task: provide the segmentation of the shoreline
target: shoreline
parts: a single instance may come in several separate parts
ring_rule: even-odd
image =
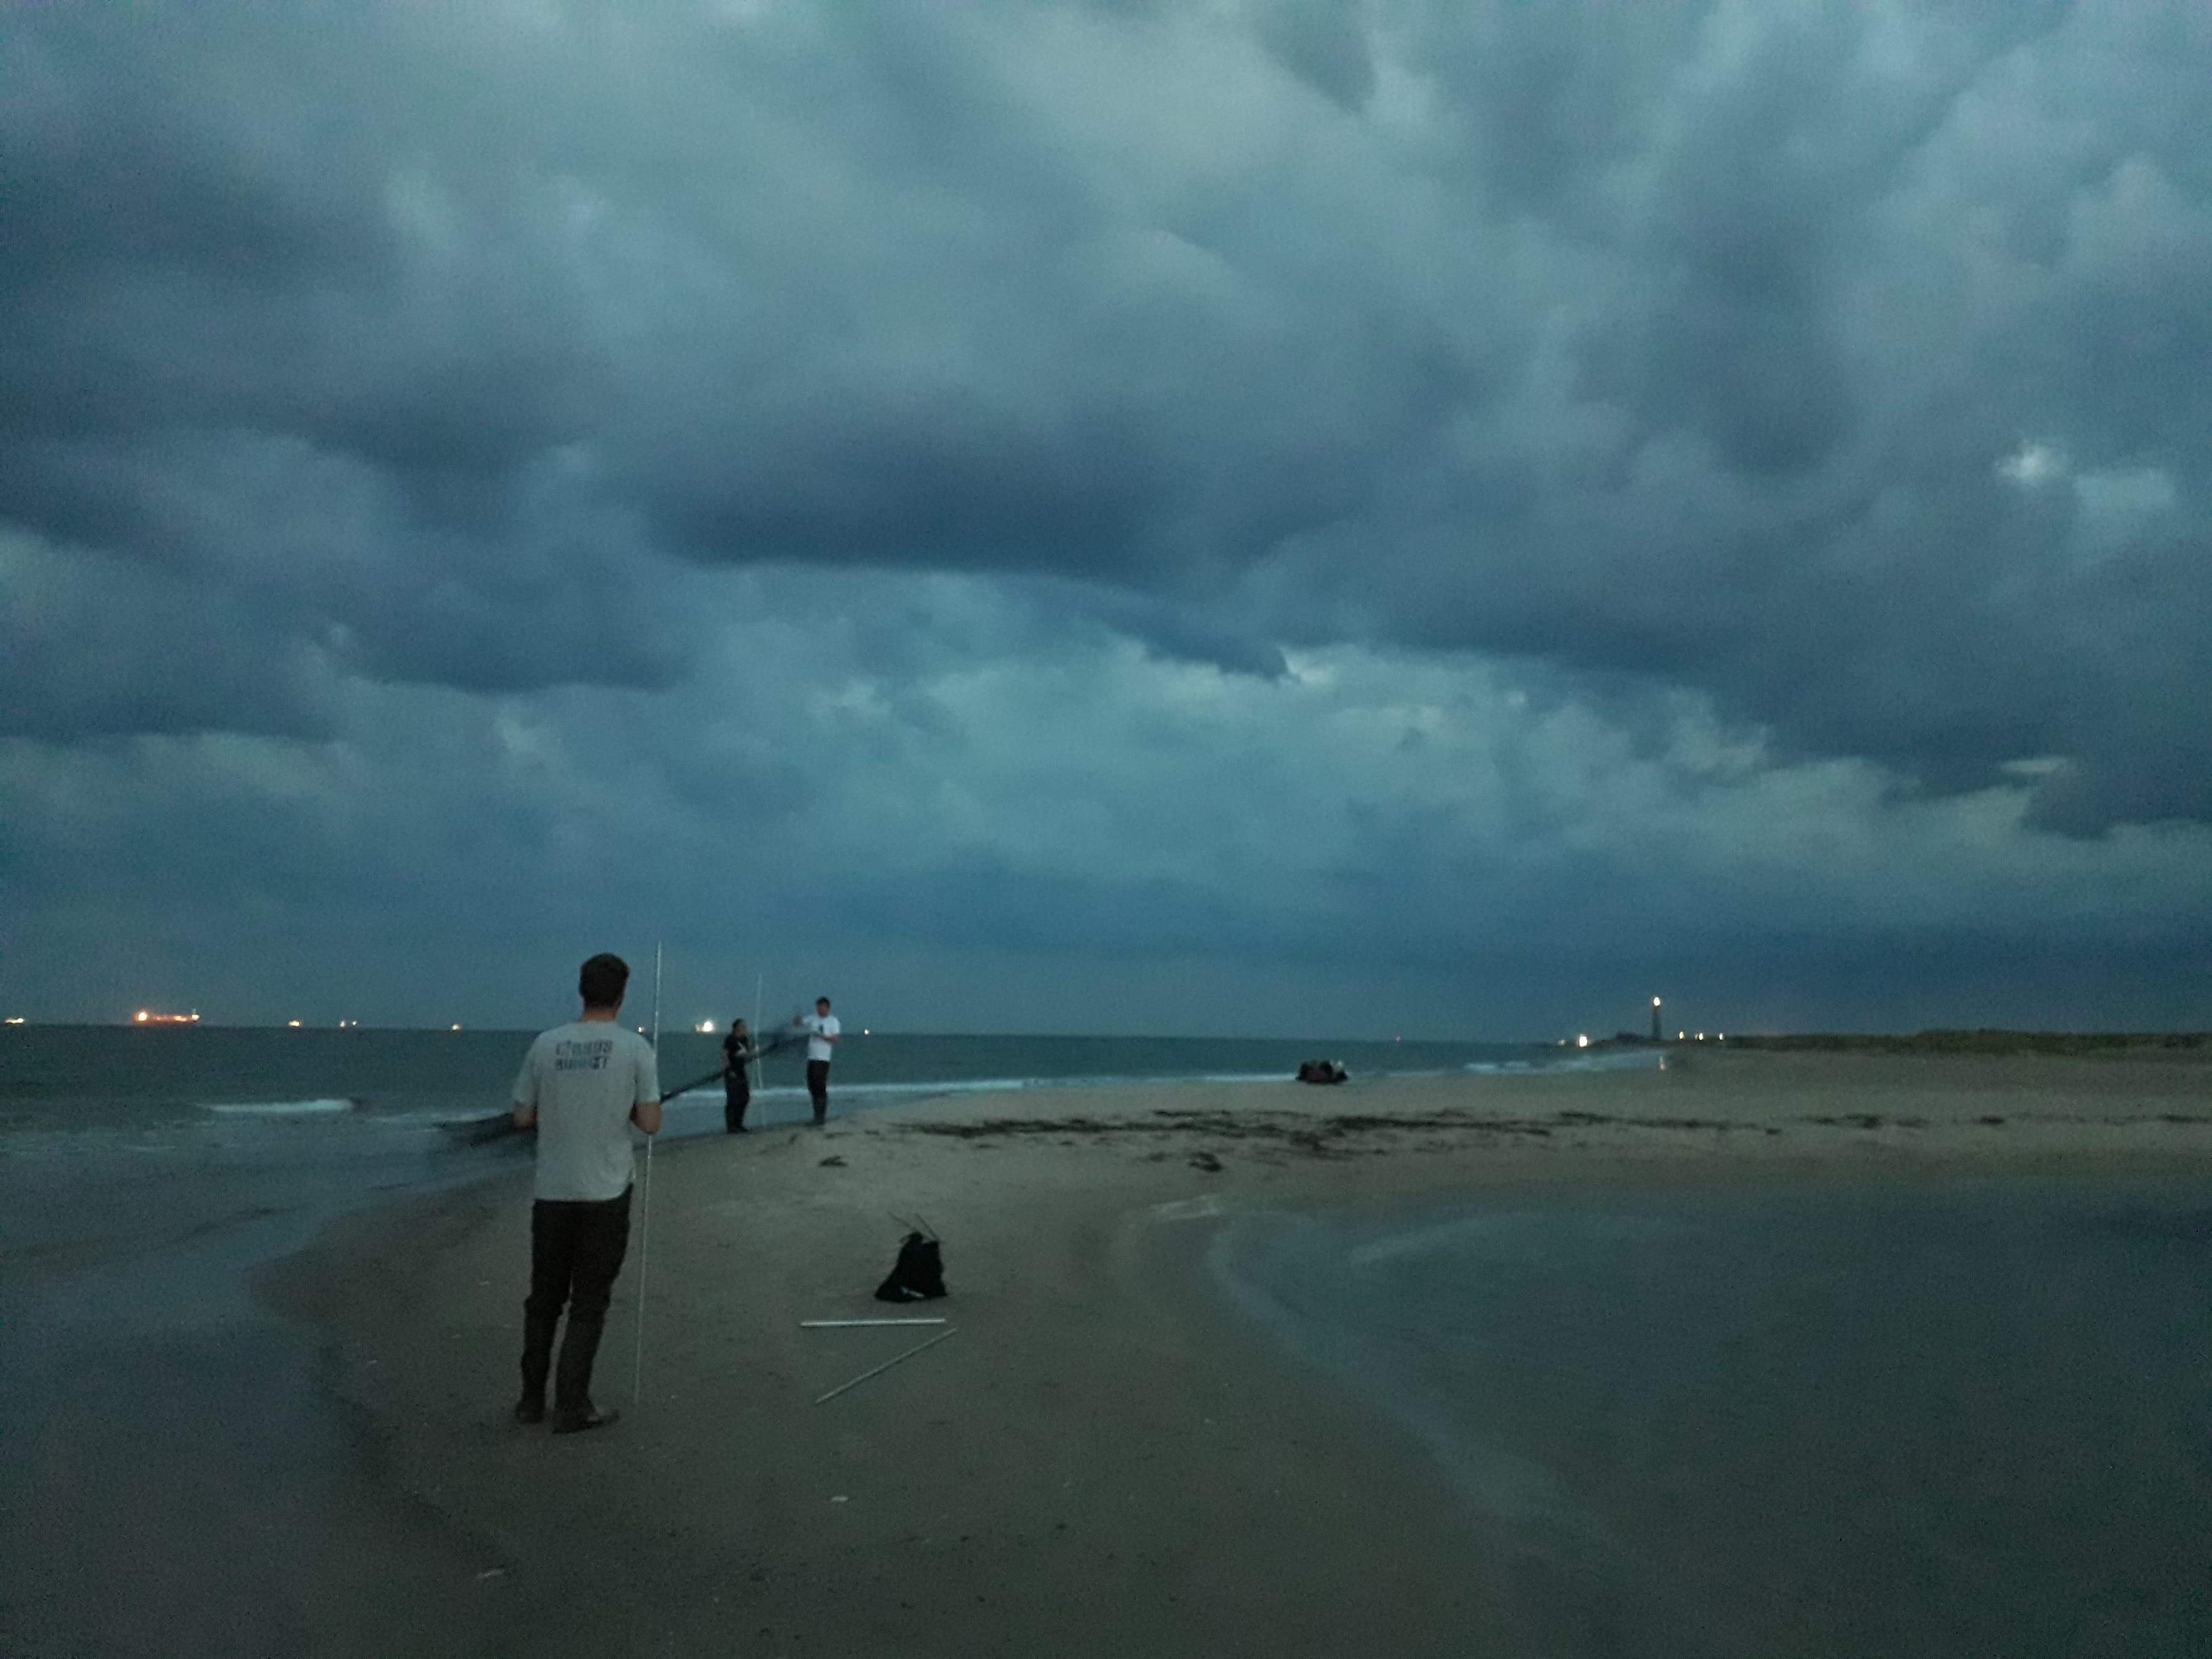
[[[2201,1061],[1698,1054],[1688,1068],[1379,1081],[1318,1089],[1285,1083],[950,1095],[799,1128],[675,1144],[655,1160],[643,1403],[631,1407],[640,1254],[635,1233],[600,1357],[597,1394],[625,1418],[607,1433],[556,1442],[506,1422],[526,1256],[527,1183],[515,1175],[352,1219],[264,1278],[264,1297],[325,1334],[331,1390],[368,1424],[374,1480],[422,1543],[433,1592],[404,1607],[333,1588],[326,1627],[361,1638],[329,1651],[972,1653],[1457,1652],[1484,1555],[1449,1485],[1406,1437],[1230,1306],[1206,1258],[1224,1217],[1257,1210],[1383,1208],[1565,1186],[1957,1178],[1980,1173],[2212,1170],[2212,1065]],[[896,1314],[869,1298],[896,1244],[891,1212],[925,1216],[945,1237],[950,1300],[908,1310],[951,1319],[951,1340],[823,1407],[813,1398],[932,1332],[802,1332],[799,1319]]]

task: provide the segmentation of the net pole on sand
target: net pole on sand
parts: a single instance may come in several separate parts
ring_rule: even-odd
[[[648,1135],[642,1185],[639,1269],[633,1392],[633,1405],[641,1403],[645,1307],[648,1271],[653,1163],[657,1135]],[[652,1041],[658,1068],[658,1045],[660,1033],[663,946],[656,943],[653,1031]]]

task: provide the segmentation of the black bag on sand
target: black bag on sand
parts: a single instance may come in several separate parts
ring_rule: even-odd
[[[917,1232],[908,1232],[901,1245],[892,1269],[874,1292],[876,1300],[896,1303],[945,1297],[940,1241]]]

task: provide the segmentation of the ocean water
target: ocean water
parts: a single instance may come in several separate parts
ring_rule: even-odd
[[[1251,1215],[1217,1236],[1212,1266],[1237,1305],[1419,1445],[1459,1493],[1470,1528],[1468,1575],[1484,1611],[1467,1651],[1535,1655],[1890,1658],[2212,1655],[2212,1181],[2028,1182],[2018,1180],[1568,1194],[1381,1215]]]
[[[448,1128],[502,1110],[529,1032],[0,1026],[0,1652],[9,1657],[295,1654],[307,1650],[312,1588],[329,1571],[353,1455],[348,1432],[318,1395],[313,1339],[266,1315],[249,1293],[252,1271],[309,1243],[326,1223],[351,1209],[512,1171],[529,1153],[522,1138],[474,1146]],[[1328,1053],[1362,1075],[1578,1063],[1552,1048],[1479,1045],[854,1035],[840,1047],[832,1106],[840,1113],[957,1089],[1051,1086],[1084,1081],[1290,1075],[1299,1060]],[[769,1058],[751,1121],[773,1126],[805,1115],[801,1049]],[[719,1039],[687,1031],[663,1036],[662,1081],[673,1088],[716,1067]],[[720,1132],[721,1091],[713,1083],[670,1104],[664,1139]]]
[[[501,1109],[532,1032],[190,1027],[24,1026],[0,1028],[0,1135],[35,1129],[138,1129],[204,1123],[204,1119],[360,1114],[392,1127],[455,1121]],[[1548,1045],[1023,1036],[866,1035],[855,1030],[841,1043],[832,1079],[837,1092],[861,1103],[905,1093],[1138,1080],[1290,1076],[1301,1060],[1328,1055],[1360,1076],[1586,1063]],[[673,1088],[720,1066],[720,1035],[668,1030],[660,1036],[662,1085]],[[765,1100],[803,1098],[803,1050],[793,1045],[765,1060]]]

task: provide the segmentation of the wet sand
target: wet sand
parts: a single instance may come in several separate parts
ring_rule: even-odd
[[[1466,1196],[1552,1183],[1863,1179],[1867,1174],[2212,1166],[2212,1065],[2202,1061],[1697,1054],[1665,1072],[1415,1079],[1315,1089],[1286,1083],[960,1095],[831,1123],[664,1147],[654,1160],[649,1244],[635,1227],[600,1361],[598,1395],[625,1414],[610,1431],[559,1440],[508,1422],[527,1249],[526,1177],[350,1222],[269,1279],[270,1300],[329,1334],[331,1387],[359,1411],[380,1504],[406,1518],[418,1555],[405,1597],[377,1596],[371,1571],[334,1577],[313,1610],[320,1652],[628,1654],[1421,1654],[1459,1652],[1486,1565],[1450,1491],[1395,1431],[1231,1314],[1198,1265],[1221,1217],[1241,1210]],[[899,1310],[871,1300],[901,1231],[892,1214],[924,1216],[945,1237],[950,1300]],[[814,1399],[933,1330],[803,1331],[802,1318],[943,1315],[953,1337],[824,1405]],[[648,1255],[642,1398],[633,1401],[641,1254]]]

